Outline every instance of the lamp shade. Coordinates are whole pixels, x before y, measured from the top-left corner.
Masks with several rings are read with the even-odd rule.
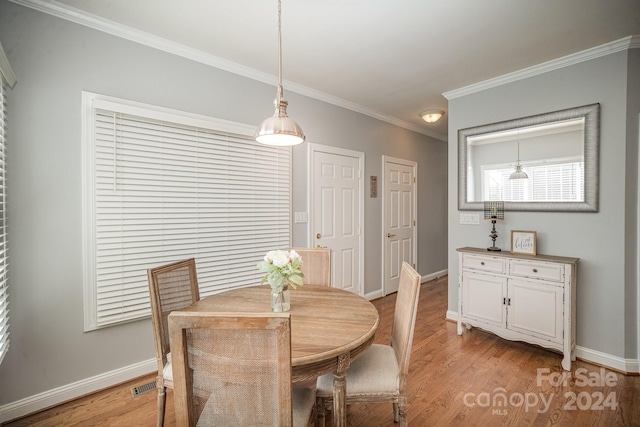
[[[484,219],[495,220],[504,220],[504,201],[484,201]]]
[[[510,180],[515,179],[528,179],[528,175],[522,169],[522,165],[518,163],[517,165],[516,163],[516,169],[514,172],[513,171],[509,177]]]
[[[286,116],[282,117],[275,115],[264,120],[257,128],[255,136],[256,141],[263,144],[277,146],[292,146],[305,142],[305,136],[300,126],[292,119]]]

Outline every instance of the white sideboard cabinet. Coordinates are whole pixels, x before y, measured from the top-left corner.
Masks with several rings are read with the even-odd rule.
[[[464,323],[469,330],[473,325],[496,334],[506,339],[522,341],[561,351],[563,355],[562,366],[565,370],[571,370],[571,362],[575,360],[575,316],[577,268],[578,258],[538,255],[513,254],[508,252],[489,252],[485,249],[464,247],[457,249],[459,260],[458,319],[457,332],[462,336]]]

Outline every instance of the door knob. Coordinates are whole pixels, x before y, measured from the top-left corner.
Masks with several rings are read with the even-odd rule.
[[[321,234],[319,233],[317,233],[315,237],[317,238],[315,239],[320,239],[321,238]]]
[[[396,235],[391,233],[387,233],[387,237],[389,238],[397,236]]]

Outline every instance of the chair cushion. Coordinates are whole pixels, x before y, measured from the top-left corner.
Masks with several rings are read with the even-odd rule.
[[[293,427],[300,426],[309,426],[310,419],[315,403],[315,394],[313,389],[305,387],[293,387],[292,390],[293,423]]]
[[[173,381],[173,375],[171,359],[171,355],[169,352],[167,355],[167,362],[164,367],[163,370],[163,378],[166,380]]]
[[[399,369],[394,350],[391,346],[377,344],[373,344],[361,357],[352,362],[347,372],[346,381],[346,391],[347,397],[351,396],[364,394],[368,395],[375,394],[397,394],[399,389]],[[320,376],[317,381],[317,388],[316,392],[318,397],[329,397],[333,396],[333,373]]]

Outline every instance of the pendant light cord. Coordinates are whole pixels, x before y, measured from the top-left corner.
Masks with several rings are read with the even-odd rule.
[[[283,97],[282,78],[282,41],[281,18],[281,0],[278,0],[278,56],[279,60],[278,71],[278,97],[277,104],[279,105],[280,101]]]

